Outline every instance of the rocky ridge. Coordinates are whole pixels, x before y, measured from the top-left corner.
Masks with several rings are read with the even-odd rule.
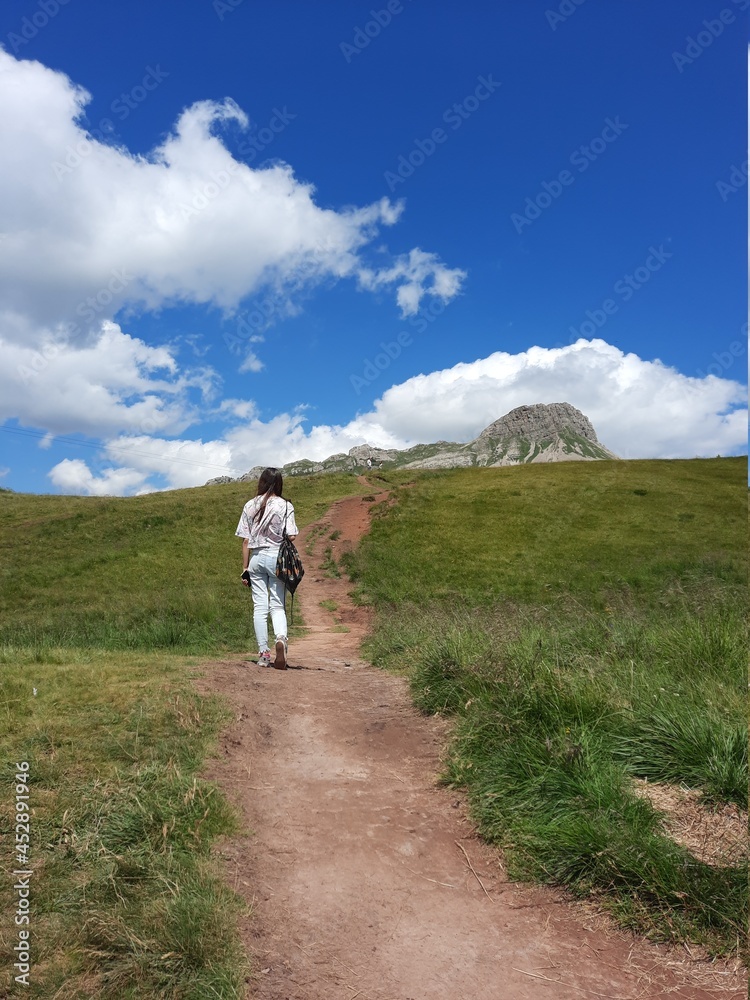
[[[329,472],[348,472],[362,469],[370,458],[373,465],[381,465],[385,468],[444,468],[482,466],[503,466],[544,462],[618,459],[615,455],[600,443],[589,419],[580,411],[567,402],[548,404],[536,404],[518,407],[485,428],[476,439],[466,444],[441,441],[432,444],[418,445],[406,450],[383,449],[365,444],[356,446],[347,453],[335,454],[320,462],[298,460],[281,467],[284,476],[290,476]],[[210,480],[206,485],[257,480],[264,466],[257,466],[235,479],[225,476]]]

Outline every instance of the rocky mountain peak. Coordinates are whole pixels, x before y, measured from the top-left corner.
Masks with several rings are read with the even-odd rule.
[[[481,432],[477,440],[492,439],[520,436],[528,439],[541,440],[568,431],[580,436],[596,444],[600,444],[591,421],[579,410],[567,402],[560,403],[524,405],[517,407],[491,424]]]
[[[286,464],[282,470],[285,476],[332,472],[352,472],[366,467],[368,459],[386,468],[445,468],[483,466],[500,466],[546,462],[612,459],[618,458],[600,443],[589,419],[579,410],[566,402],[547,404],[539,403],[517,407],[485,428],[477,438],[467,444],[442,441],[413,447],[405,450],[384,449],[366,444],[354,446],[347,454],[339,453],[319,462],[302,459]],[[235,481],[256,480],[263,468],[259,465]],[[220,477],[209,484],[233,481],[226,477]]]

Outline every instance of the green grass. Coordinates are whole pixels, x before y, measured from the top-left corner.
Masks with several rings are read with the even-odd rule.
[[[747,805],[745,462],[723,461],[604,463],[447,472],[425,476],[399,495],[399,505],[384,509],[348,565],[363,599],[374,601],[379,616],[366,650],[375,664],[407,673],[417,706],[457,718],[444,780],[466,788],[482,835],[506,848],[511,875],[566,886],[577,895],[594,895],[626,925],[660,939],[696,941],[718,955],[737,950],[747,920],[747,867],[704,864],[670,839],[662,816],[632,790],[634,776],[699,788],[707,803]]]
[[[128,498],[90,498],[4,494],[0,495],[0,646],[96,648],[115,650],[177,650],[194,653],[244,649],[251,640],[250,595],[240,584],[240,541],[233,535],[243,506],[253,491],[250,484],[229,484]],[[354,475],[327,475],[290,480],[286,485],[287,496],[294,503],[299,527],[319,518],[337,498],[362,491]],[[304,591],[301,587],[298,606],[304,617]]]
[[[745,915],[745,870],[703,865],[668,839],[660,815],[630,792],[632,776],[686,783],[714,802],[744,801],[747,765],[744,733],[746,557],[744,545],[745,465],[740,459],[719,461],[600,463],[434,472],[385,471],[371,477],[375,489],[391,488],[399,503],[376,506],[371,534],[340,563],[356,578],[356,600],[375,605],[379,620],[368,646],[374,662],[400,670],[409,662],[414,695],[422,710],[451,713],[457,720],[445,779],[466,787],[482,833],[506,847],[513,872],[597,895],[628,925],[663,938],[700,940],[716,953],[732,951]],[[224,719],[220,705],[192,694],[186,683],[185,656],[246,649],[252,635],[250,596],[239,584],[240,544],[233,534],[249,487],[233,484],[125,499],[0,495],[0,705],[8,723],[0,732],[5,764],[24,758],[31,764],[34,813],[35,997],[241,997],[244,965],[236,934],[237,899],[225,888],[210,845],[236,823],[221,794],[197,775]],[[334,500],[365,490],[351,474],[293,479],[286,484],[301,526],[321,517]],[[8,798],[0,807],[1,833],[11,832]],[[15,939],[5,924],[0,948],[7,959]],[[330,550],[328,572],[340,573]]]
[[[327,528],[323,525],[315,525],[310,531],[307,538],[305,548],[306,555],[312,556],[316,543],[325,532]]]
[[[238,900],[226,887],[210,846],[217,836],[237,831],[237,822],[220,790],[197,775],[228,715],[216,699],[200,698],[188,687],[184,657],[80,650],[6,650],[0,681],[0,707],[7,723],[2,729],[2,784],[8,791],[0,805],[0,826],[5,844],[13,843],[11,799],[16,761],[27,761],[30,775],[33,963],[29,997],[163,998],[243,997],[246,963],[237,930]],[[11,969],[16,930],[10,919],[0,924],[0,954]],[[0,891],[4,913],[14,912],[12,881],[5,878]]]
[[[200,697],[191,689],[189,655],[247,649],[252,640],[251,599],[239,582],[241,545],[233,532],[253,486],[234,484],[123,499],[0,494],[0,709],[7,725],[0,727],[3,785],[10,790],[14,761],[29,761],[33,815],[33,974],[28,996],[184,1000],[244,997],[246,964],[236,922],[243,905],[225,885],[222,869],[211,849],[217,837],[237,832],[238,823],[221,792],[198,774],[228,716],[218,700]],[[355,476],[326,475],[286,483],[300,527],[322,516],[334,500],[362,490]],[[0,923],[0,953],[11,969],[16,928],[8,921]],[[10,793],[0,801],[0,833],[7,844],[13,831]],[[0,899],[6,913],[13,912],[12,882],[4,879]]]
[[[486,606],[506,597],[544,604],[563,595],[572,595],[599,609],[613,602],[661,603],[681,600],[686,590],[695,599],[709,601],[717,590],[745,588],[747,569],[745,550],[738,542],[745,530],[744,459],[717,460],[566,463],[498,469],[468,469],[422,474],[410,488],[399,490],[398,506],[375,521],[351,568],[371,595],[383,601],[411,601],[421,605],[435,599],[458,599]]]
[[[326,599],[319,602],[319,606],[330,612],[334,612],[338,609],[338,605],[336,601],[331,599]]]
[[[324,551],[320,566],[325,576],[332,578],[341,578],[341,571],[332,553],[332,546],[327,546]]]

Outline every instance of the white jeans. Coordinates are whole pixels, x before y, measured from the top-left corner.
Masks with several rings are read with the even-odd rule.
[[[249,564],[250,582],[254,608],[253,621],[259,652],[268,651],[268,616],[270,612],[276,640],[287,637],[287,621],[285,611],[285,595],[284,584],[275,575],[278,548],[264,549],[253,550]]]

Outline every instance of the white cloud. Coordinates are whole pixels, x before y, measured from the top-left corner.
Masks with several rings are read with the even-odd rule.
[[[472,439],[487,425],[516,406],[539,402],[571,402],[590,418],[602,443],[624,458],[674,458],[736,453],[744,449],[747,437],[746,388],[738,382],[713,376],[690,378],[658,361],[647,361],[599,340],[579,340],[576,344],[554,349],[535,347],[515,355],[499,351],[483,359],[412,378],[385,391],[370,412],[358,415],[345,425],[319,425],[306,429],[304,408],[262,422],[249,401],[226,401],[226,411],[238,421],[218,440],[173,441],[142,436],[122,436],[105,446],[109,459],[143,475],[160,474],[174,487],[198,485],[221,474],[236,476],[259,464],[282,464],[302,457],[319,460],[365,442],[382,447],[402,447],[443,439],[464,442]]]
[[[80,433],[110,441],[123,435],[142,445],[156,434],[173,470],[198,459],[210,466],[230,461],[228,446],[168,440],[183,433],[216,394],[218,375],[208,367],[179,370],[174,347],[154,347],[124,332],[112,319],[121,310],[158,308],[176,303],[207,304],[231,313],[262,288],[273,308],[260,325],[297,313],[293,295],[305,286],[349,276],[359,287],[394,291],[403,312],[425,295],[445,300],[458,293],[462,274],[421,251],[391,260],[381,245],[373,253],[384,265],[373,271],[362,256],[382,228],[397,223],[404,204],[383,198],[371,205],[334,210],[317,206],[313,186],[296,178],[290,165],[278,162],[256,170],[235,159],[217,133],[228,127],[247,128],[247,116],[232,100],[199,102],[181,113],[172,132],[147,156],[99,141],[86,131],[84,112],[91,96],[63,74],[32,61],[18,60],[0,48],[0,118],[4,151],[0,172],[0,206],[4,230],[0,248],[0,421],[15,418],[22,425],[46,430],[39,447],[49,447],[55,435]],[[132,491],[138,484],[131,474],[94,476],[80,460],[73,467],[57,466],[52,481],[64,489]],[[247,341],[239,372],[256,373],[264,366],[254,346],[264,339],[258,329]],[[255,404],[244,401],[218,415],[248,420]],[[186,476],[176,473],[170,481],[183,482]]]
[[[250,400],[237,399],[229,398],[222,401],[217,411],[218,415],[226,417],[233,417],[239,420],[247,420],[256,416],[257,411],[257,407],[254,401]]]
[[[537,402],[568,401],[589,416],[602,443],[624,458],[685,457],[734,452],[746,443],[746,387],[735,381],[710,376],[701,378],[688,377],[658,361],[647,361],[598,339],[580,340],[575,344],[553,349],[538,347],[513,355],[499,351],[486,358],[414,378],[388,389],[375,404],[374,420],[395,434],[413,442],[443,439],[469,441],[486,425],[517,406]]]
[[[235,477],[248,470],[237,463],[230,444],[225,440],[204,441],[198,440],[173,440],[154,438],[146,435],[136,436],[123,435],[105,444],[106,454],[111,461],[127,466],[128,470],[136,469],[141,473],[144,481],[149,474],[163,474],[171,487],[178,488],[204,484],[208,479],[227,474]]]
[[[248,350],[246,353],[244,358],[238,369],[240,373],[252,372],[256,373],[260,371],[264,368],[264,364],[252,350]]]
[[[84,461],[77,459],[73,460],[65,459],[52,468],[48,476],[62,493],[102,496],[107,495],[127,495],[144,486],[146,477],[143,473],[127,468],[108,468],[99,476],[94,476]]]
[[[368,206],[332,210],[316,205],[314,186],[298,179],[289,165],[278,162],[257,170],[235,159],[217,134],[224,128],[247,129],[248,117],[232,100],[198,102],[181,113],[172,132],[146,156],[98,141],[85,131],[83,115],[91,96],[63,74],[31,61],[20,61],[0,48],[0,130],[3,136],[3,164],[0,168],[0,199],[5,237],[0,244],[0,331],[5,339],[25,343],[65,324],[65,337],[81,339],[127,305],[152,309],[175,303],[210,304],[232,313],[246,297],[266,286],[282,301],[304,286],[347,276],[365,288],[393,288],[403,313],[410,312],[423,296],[453,297],[459,289],[464,272],[446,267],[435,255],[416,250],[375,272],[361,256],[383,226],[395,225],[404,206],[384,198]]]
[[[425,295],[431,294],[444,304],[457,295],[466,276],[466,272],[459,269],[449,269],[442,265],[435,254],[426,253],[416,247],[409,254],[399,257],[393,265],[376,270],[365,268],[360,269],[359,275],[362,286],[371,290],[398,284],[397,301],[403,317],[416,314]]]
[[[22,425],[43,428],[52,434],[81,433],[96,437],[108,437],[124,431],[141,431],[180,434],[195,419],[196,411],[189,398],[192,392],[209,399],[215,391],[216,375],[210,368],[200,368],[180,373],[173,352],[165,347],[152,347],[122,331],[116,323],[104,322],[98,334],[81,343],[68,343],[50,338],[39,349],[0,339],[0,421],[16,417]]]
[[[293,299],[302,289],[347,277],[365,291],[394,294],[403,317],[416,313],[427,297],[444,304],[459,294],[466,274],[419,247],[391,257],[376,241],[382,228],[398,223],[404,204],[382,199],[370,205],[332,210],[316,205],[314,186],[299,179],[285,162],[255,170],[234,158],[219,133],[247,128],[247,116],[232,100],[199,102],[183,111],[167,138],[145,156],[96,141],[82,124],[89,95],[64,75],[31,61],[19,61],[0,48],[0,127],[3,137],[0,201],[4,232],[0,245],[0,418],[47,431],[42,447],[59,434],[80,433],[101,439],[112,467],[94,473],[82,459],[60,461],[49,474],[60,490],[97,494],[142,492],[153,488],[148,476],[163,475],[171,486],[193,486],[224,472],[234,476],[256,464],[325,457],[364,442],[395,447],[440,439],[469,440],[493,420],[521,403],[569,401],[590,417],[603,443],[625,457],[676,457],[734,452],[746,443],[745,387],[729,378],[693,378],[595,339],[556,349],[536,347],[515,355],[502,352],[445,370],[416,376],[385,391],[370,410],[341,425],[308,426],[304,407],[263,422],[253,400],[218,400],[218,375],[209,367],[181,370],[174,347],[152,347],[111,321],[120,310],[156,309],[179,303],[211,305],[238,317],[243,300],[262,291],[271,307],[250,315],[242,344],[261,344],[264,325],[299,311]],[[227,420],[227,431],[217,440],[180,439],[190,425],[216,418]],[[258,372],[264,364],[253,348],[243,356],[240,372]],[[184,338],[196,355],[198,341]]]

